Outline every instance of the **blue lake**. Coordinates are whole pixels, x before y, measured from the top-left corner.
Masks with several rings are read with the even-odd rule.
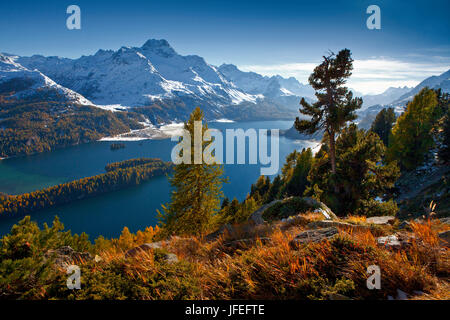
[[[0,161],[0,191],[9,194],[19,194],[33,191],[88,176],[104,173],[104,167],[108,163],[141,157],[154,157],[169,161],[174,142],[169,139],[123,142],[127,148],[110,151],[111,142],[95,142],[25,157],[12,158]],[[100,196],[37,212],[31,215],[33,220],[38,222],[41,227],[44,222],[50,225],[56,214],[67,228],[76,233],[86,232],[92,240],[101,235],[107,238],[117,237],[125,225],[133,232],[157,224],[156,210],[161,208],[161,204],[167,203],[170,199],[170,187],[167,177],[162,176],[137,186],[106,194]],[[250,186],[260,175],[260,165],[258,160],[258,164],[225,164],[225,174],[230,180],[223,187],[224,194],[231,199],[235,197],[242,202],[250,190]],[[221,130],[238,128],[247,129],[287,129],[292,126],[292,121],[259,121],[261,122],[209,123],[209,127]],[[291,140],[284,137],[279,137],[279,167],[280,171],[287,155],[295,149],[300,150],[305,147],[316,146],[317,143]],[[24,216],[0,217],[0,236],[9,232],[12,225],[18,222]]]

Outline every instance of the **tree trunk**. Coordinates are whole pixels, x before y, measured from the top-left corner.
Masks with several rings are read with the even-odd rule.
[[[335,135],[334,131],[331,130],[327,133],[329,133],[329,138],[330,150],[329,154],[331,163],[331,169],[333,174],[337,173],[336,172],[336,163],[335,144]]]

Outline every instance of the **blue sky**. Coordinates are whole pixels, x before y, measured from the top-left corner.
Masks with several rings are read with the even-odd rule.
[[[345,47],[352,50],[355,61],[355,71],[349,85],[357,90],[365,93],[382,91],[389,86],[414,85],[430,75],[438,74],[450,68],[450,23],[448,17],[450,10],[450,0],[408,1],[378,0],[290,1],[286,0],[270,1],[263,0],[193,1],[186,0],[108,1],[22,1],[0,1],[0,51],[22,55],[43,54],[75,58],[94,53],[99,49],[117,49],[123,46],[140,46],[149,38],[164,38],[181,54],[197,54],[205,58],[210,64],[233,63],[245,70],[251,70],[268,75],[277,74],[296,77],[304,83],[314,66],[328,50],[337,51]],[[67,30],[66,25],[66,7],[76,3],[81,9],[82,30]],[[368,30],[366,26],[366,8],[373,3],[381,8],[381,30]]]

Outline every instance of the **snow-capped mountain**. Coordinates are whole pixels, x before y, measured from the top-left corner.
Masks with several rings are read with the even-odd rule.
[[[37,70],[29,70],[13,60],[15,57],[0,54],[0,94],[6,95],[8,98],[19,99],[23,99],[43,97],[54,100],[71,102],[84,105],[93,105],[90,101],[78,93],[73,91],[58,84],[47,76]]]
[[[431,89],[436,89],[441,88],[444,93],[450,93],[450,69],[438,76],[432,76],[424,80],[418,85],[414,88],[408,92],[404,94],[392,103],[392,105],[406,105],[407,102],[412,100],[414,96],[422,89],[425,87],[429,87]]]
[[[288,78],[284,78],[278,75],[270,77],[261,75],[254,72],[246,72],[239,70],[234,64],[223,64],[218,69],[224,76],[235,84],[239,88],[245,92],[252,95],[260,95],[286,105],[295,109],[298,110],[299,100],[303,97],[310,99],[314,99],[314,90],[308,85],[304,85],[293,77]]]
[[[411,91],[413,88],[405,86],[403,87],[391,87],[384,91],[383,93],[374,95],[362,95],[363,100],[363,104],[362,109],[365,109],[371,106],[376,105],[386,105],[391,103],[396,100],[403,95]]]
[[[39,70],[61,84],[84,95],[97,105],[105,105],[118,104],[129,107],[152,105],[153,101],[189,98],[219,107],[247,102],[255,103],[260,96],[245,93],[237,88],[233,83],[229,81],[213,66],[205,62],[204,58],[194,55],[183,56],[176,53],[166,40],[149,40],[141,47],[123,47],[116,51],[108,50],[99,50],[95,55],[82,57],[76,60],[54,57],[45,57],[36,55],[31,57],[20,57],[15,60],[27,67]]]

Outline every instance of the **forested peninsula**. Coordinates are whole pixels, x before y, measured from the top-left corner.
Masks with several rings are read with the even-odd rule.
[[[44,209],[69,203],[86,198],[95,196],[128,187],[138,185],[154,177],[163,175],[169,172],[171,168],[171,164],[158,159],[146,158],[139,158],[108,164],[105,169],[106,173],[61,184],[29,193],[18,195],[10,195],[0,194],[0,216],[22,214],[27,214]]]

